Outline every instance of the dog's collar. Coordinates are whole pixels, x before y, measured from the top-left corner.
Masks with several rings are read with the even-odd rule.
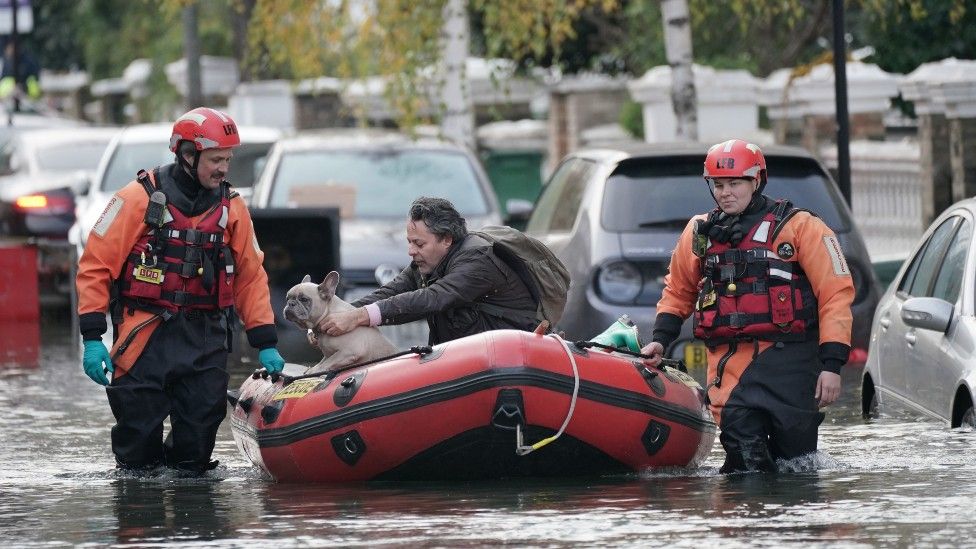
[[[319,329],[319,325],[322,320],[328,315],[328,311],[326,311],[315,321],[311,329],[314,334],[319,335],[325,333]]]

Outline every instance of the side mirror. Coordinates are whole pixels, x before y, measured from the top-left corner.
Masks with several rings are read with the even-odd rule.
[[[942,299],[930,297],[917,297],[908,299],[903,305],[901,311],[901,318],[907,325],[918,328],[931,330],[944,333],[948,330],[954,311],[954,305]]]
[[[88,174],[82,173],[71,183],[70,188],[75,197],[80,197],[88,194],[88,192],[91,186],[91,178]]]
[[[510,225],[517,223],[524,225],[528,220],[534,207],[533,203],[524,199],[512,198],[505,201],[505,208],[507,212],[506,223]]]

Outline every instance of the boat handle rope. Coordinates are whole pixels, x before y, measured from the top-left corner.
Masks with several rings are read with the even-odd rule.
[[[652,358],[653,356],[620,348],[591,341],[577,341],[573,344],[580,349],[584,349],[592,347],[596,347],[607,351],[619,353],[644,359]],[[663,370],[666,367],[671,367],[683,372],[687,372],[686,365],[682,359],[674,359],[662,357],[660,362],[656,368]]]
[[[320,377],[324,377],[328,380],[332,379],[342,372],[381,362],[395,358],[411,354],[416,354],[423,356],[430,354],[433,350],[431,346],[413,346],[407,350],[371,360],[349,365],[333,370],[326,372],[319,372],[295,376],[291,376],[283,374],[271,374],[262,368],[256,370],[251,374],[252,379],[257,379],[260,377],[266,379],[270,378],[273,383],[281,379],[284,387],[297,380]]]
[[[563,433],[567,427],[573,415],[578,395],[580,383],[580,378],[577,364],[574,355],[567,342],[557,334],[549,334],[549,337],[553,337],[559,341],[570,360],[572,366],[574,378],[574,385],[568,412],[566,417],[558,431],[553,435],[530,445],[523,444],[523,437],[521,429],[521,423],[516,423],[516,454],[520,456],[524,456],[537,450],[545,446],[559,438]]]

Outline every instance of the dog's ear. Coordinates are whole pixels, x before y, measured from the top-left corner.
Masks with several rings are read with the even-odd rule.
[[[335,271],[331,271],[325,278],[323,282],[318,287],[319,296],[325,301],[329,301],[334,295],[339,282],[339,273]]]
[[[310,275],[306,274],[304,278],[302,279],[302,283],[307,283],[311,281],[311,279]]]

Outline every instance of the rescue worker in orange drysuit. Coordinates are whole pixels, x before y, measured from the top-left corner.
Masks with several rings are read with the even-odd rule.
[[[241,315],[250,345],[260,350],[259,359],[268,372],[279,373],[285,363],[276,349],[277,340],[266,272],[246,204],[224,179],[235,148],[241,143],[235,122],[227,115],[211,108],[196,108],[175,120],[169,147],[176,155],[176,162],[144,172],[113,196],[90,233],[77,275],[79,320],[84,343],[83,369],[92,380],[106,386],[106,393],[117,424],[112,429],[112,446],[119,468],[150,469],[163,465],[197,474],[217,466],[211,458],[219,425],[226,415],[227,359],[237,312]],[[111,354],[100,339],[107,329],[106,313],[111,308],[115,339]],[[165,441],[162,436],[164,421],[168,415],[172,427]]]
[[[649,365],[658,365],[665,349],[678,337],[683,320],[694,314],[694,334],[708,346],[707,396],[713,416],[721,429],[720,440],[727,454],[720,472],[775,471],[777,459],[791,459],[817,450],[818,427],[825,416],[818,409],[834,402],[840,394],[840,369],[849,356],[852,321],[851,305],[854,295],[851,275],[835,235],[818,217],[783,200],[773,200],[762,194],[767,180],[765,159],[759,147],[736,138],[710,147],[704,163],[704,176],[719,208],[690,219],[673,252],[662,298],[658,303],[652,341],[642,349]]]

